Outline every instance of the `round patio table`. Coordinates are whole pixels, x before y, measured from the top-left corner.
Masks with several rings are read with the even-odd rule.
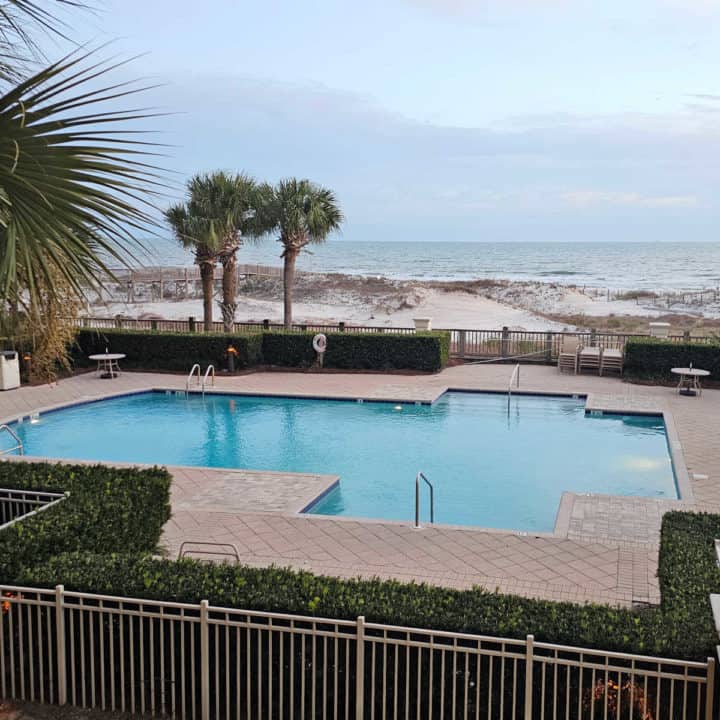
[[[679,377],[677,388],[678,393],[694,396],[700,396],[702,392],[700,382],[700,378],[709,376],[710,372],[706,370],[694,368],[672,368],[671,372]]]
[[[102,354],[96,354],[88,356],[90,360],[97,361],[98,365],[97,370],[99,372],[102,379],[114,379],[120,372],[118,361],[124,359],[127,355],[120,353],[104,353]]]

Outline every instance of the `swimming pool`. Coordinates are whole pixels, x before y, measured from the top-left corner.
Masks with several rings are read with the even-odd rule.
[[[662,416],[586,415],[582,399],[519,395],[512,398],[509,413],[506,395],[448,392],[431,405],[404,404],[229,395],[189,395],[160,392],[148,392],[73,407],[42,415],[38,422],[15,425],[29,456],[335,474],[340,476],[340,485],[308,510],[314,513],[408,521],[414,518],[414,484],[416,472],[423,471],[435,486],[435,522],[442,523],[551,532],[563,490],[674,499],[678,496]],[[427,519],[428,503],[423,495],[423,517]]]

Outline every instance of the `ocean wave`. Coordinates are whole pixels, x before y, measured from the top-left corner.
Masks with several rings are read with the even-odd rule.
[[[553,276],[574,276],[584,274],[580,272],[566,270],[553,270],[551,271],[537,272],[538,276],[546,277]]]

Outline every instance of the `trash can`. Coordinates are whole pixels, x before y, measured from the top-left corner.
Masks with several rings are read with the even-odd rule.
[[[11,390],[20,386],[20,377],[18,353],[14,351],[2,351],[0,354],[0,390]]]

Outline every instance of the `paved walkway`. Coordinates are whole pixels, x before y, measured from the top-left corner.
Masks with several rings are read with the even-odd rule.
[[[660,519],[667,509],[674,507],[720,511],[720,435],[713,430],[720,425],[720,391],[706,390],[700,398],[679,397],[668,388],[633,385],[608,377],[559,375],[554,367],[522,367],[521,389],[526,392],[549,392],[588,395],[588,407],[601,410],[624,409],[662,411],[675,431],[669,442],[687,470],[687,497],[678,502],[565,493],[554,536],[435,526],[415,531],[409,524],[295,514],[305,497],[333,481],[332,476],[306,476],[197,468],[173,468],[173,517],[164,530],[163,544],[172,556],[184,540],[209,540],[234,543],[243,562],[255,565],[278,564],[341,576],[391,577],[459,587],[482,585],[488,589],[558,600],[609,602],[613,604],[656,603],[659,599],[656,575]],[[261,373],[218,379],[216,391],[431,402],[447,389],[506,390],[511,368],[506,365],[466,365],[450,368],[436,375],[405,375],[313,373]],[[113,381],[101,380],[93,374],[76,376],[56,384],[0,393],[0,422],[58,405],[151,388],[184,389],[185,378],[177,375],[125,373]],[[274,483],[294,483],[292,491],[283,496],[273,491]]]

